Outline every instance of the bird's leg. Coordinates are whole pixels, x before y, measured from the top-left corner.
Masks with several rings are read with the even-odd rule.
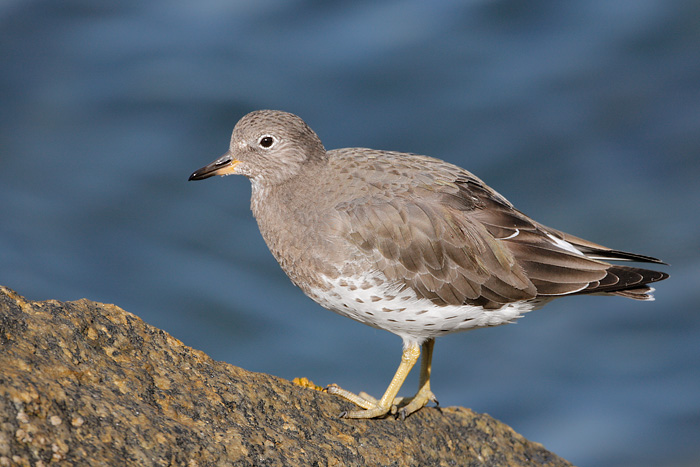
[[[336,385],[331,385],[326,389],[329,393],[337,395],[361,407],[366,410],[357,410],[345,412],[340,416],[344,418],[371,418],[380,417],[390,412],[397,394],[409,373],[417,361],[420,355],[420,348],[417,344],[412,344],[403,350],[401,362],[393,378],[381,399],[378,401],[362,397],[341,388]]]
[[[422,344],[423,354],[421,361],[421,365],[419,381],[419,389],[415,396],[409,399],[404,400],[403,402],[408,402],[405,406],[398,410],[399,416],[402,419],[423,407],[429,402],[439,403],[430,388],[431,363],[434,344],[434,339],[429,339]]]

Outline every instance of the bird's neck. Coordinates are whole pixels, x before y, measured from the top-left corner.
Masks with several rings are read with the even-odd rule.
[[[310,188],[303,186],[294,179],[290,179],[284,183],[276,184],[257,183],[252,180],[251,205],[251,210],[257,222],[262,235],[270,249],[274,253],[284,247],[291,247],[290,243],[296,244],[303,239],[294,238],[302,235],[314,221],[308,217],[315,211],[306,208],[309,198],[299,195]],[[293,237],[289,232],[298,232]]]
[[[328,234],[328,219],[330,215],[323,191],[323,184],[314,184],[314,180],[319,180],[316,174],[312,176],[293,180],[282,184],[272,185],[252,183],[251,208],[262,235],[268,247],[285,271],[296,284],[308,281],[316,282],[315,274],[305,268],[305,265],[319,263],[318,257],[332,256],[332,252],[325,251],[326,241]],[[326,275],[338,274],[330,263],[315,266]]]

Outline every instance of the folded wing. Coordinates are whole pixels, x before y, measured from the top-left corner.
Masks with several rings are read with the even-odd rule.
[[[454,181],[409,186],[399,197],[368,196],[338,207],[351,227],[348,239],[357,246],[370,262],[391,281],[413,289],[417,294],[439,305],[478,305],[492,310],[511,302],[581,293],[609,293],[642,300],[652,299],[648,284],[669,277],[665,273],[632,267],[612,265],[606,261],[615,260],[661,263],[658,259],[610,249],[541,225],[514,208],[509,202],[478,179],[465,172]]]

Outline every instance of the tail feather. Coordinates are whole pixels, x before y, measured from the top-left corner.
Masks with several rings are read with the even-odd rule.
[[[648,284],[660,281],[670,277],[667,273],[635,267],[616,265],[610,265],[606,270],[606,276],[599,280],[590,283],[588,287],[576,293],[581,294],[605,294],[616,295],[637,300],[654,300],[653,294],[654,288],[648,286]],[[654,257],[612,249],[563,232],[555,231],[553,232],[574,246],[586,257],[594,260],[606,262],[611,261],[628,261],[668,265],[666,263]]]
[[[626,266],[612,265],[606,270],[607,275],[599,281],[592,282],[588,287],[577,293],[582,294],[597,294],[599,293],[616,295],[638,300],[653,300],[653,288],[646,284],[662,281],[670,276],[666,273],[658,271]]]
[[[638,288],[611,292],[612,295],[616,295],[636,300],[651,301],[655,300],[653,293],[655,289],[652,287],[645,286]]]

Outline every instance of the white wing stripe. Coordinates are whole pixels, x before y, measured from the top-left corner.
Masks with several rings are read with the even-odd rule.
[[[511,239],[519,235],[520,231],[519,229],[515,229],[515,232],[512,234],[504,238],[501,238],[501,240],[506,240]]]
[[[584,254],[570,243],[556,237],[550,234],[547,234],[548,238],[557,246],[562,249],[581,256],[585,256]]]

